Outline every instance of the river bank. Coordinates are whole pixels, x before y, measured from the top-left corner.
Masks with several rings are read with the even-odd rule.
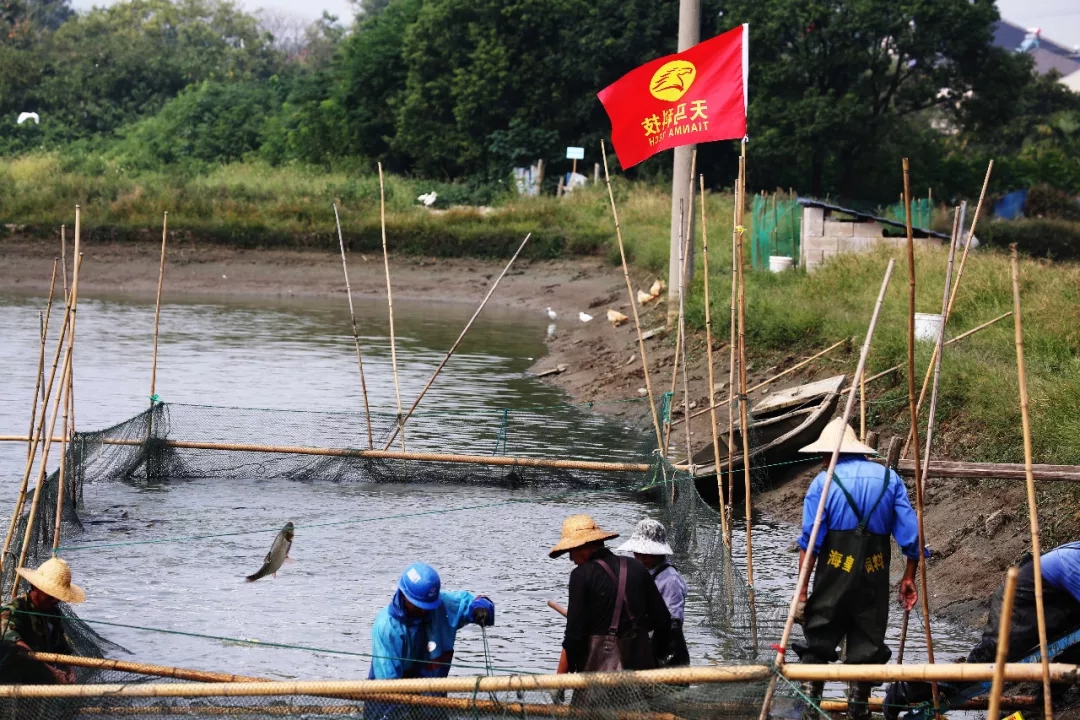
[[[491,299],[492,307],[514,308],[543,315],[550,306],[558,315],[546,356],[535,362],[533,373],[566,367],[546,378],[579,402],[640,398],[645,386],[632,320],[616,328],[605,319],[608,308],[632,316],[620,268],[596,257],[549,261],[519,259]],[[979,624],[989,596],[1009,564],[1015,562],[1029,545],[1023,489],[1017,482],[929,481],[925,532],[935,555],[929,566],[932,610],[971,624]],[[345,302],[340,256],[324,250],[250,250],[183,242],[170,247],[166,268],[165,297],[339,297]],[[503,266],[503,261],[391,256],[392,279],[395,298],[477,305]],[[152,297],[157,285],[158,244],[97,242],[85,244],[80,293]],[[25,238],[0,241],[0,289],[21,294],[45,293],[57,243]],[[674,334],[665,329],[666,295],[640,308],[643,328],[656,331],[645,345],[655,397],[673,389]],[[781,486],[755,496],[755,507],[769,517],[791,523],[799,521],[803,490],[817,469],[795,470]],[[857,358],[857,339],[752,397],[812,380],[853,371]],[[350,277],[355,297],[382,298],[386,292],[382,256],[353,252],[349,256]],[[704,332],[691,328],[687,372],[691,410],[707,407],[709,395]],[[754,384],[814,353],[802,342],[791,351],[759,350],[748,359],[748,382]],[[1071,504],[1060,501],[1061,488],[1050,487],[1040,498],[1047,547],[1072,530]],[[713,318],[714,384],[719,398],[727,399],[728,321],[727,313]],[[964,422],[944,423],[935,457],[967,460]],[[872,406],[872,426],[881,430],[883,447],[891,434],[903,428],[903,421]],[[706,414],[690,423],[692,449],[712,443]],[[635,269],[632,279],[635,290],[649,288],[656,275]],[[899,377],[870,396],[887,403],[898,391]],[[675,418],[681,413],[683,389],[681,375],[675,385]],[[685,435],[680,427],[673,435],[672,444],[682,448]],[[724,295],[714,295],[713,308],[726,306]],[[579,311],[595,316],[586,324],[577,319]],[[726,415],[718,412],[721,425],[726,427]],[[605,408],[618,412],[625,404]]]

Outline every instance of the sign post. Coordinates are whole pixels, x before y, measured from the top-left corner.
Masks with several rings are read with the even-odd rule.
[[[572,169],[570,179],[567,185],[568,190],[572,190],[573,184],[573,178],[576,173],[576,167],[578,159],[584,159],[584,148],[568,146],[566,149],[566,159],[572,159]]]

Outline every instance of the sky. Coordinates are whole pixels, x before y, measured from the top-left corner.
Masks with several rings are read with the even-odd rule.
[[[998,0],[998,7],[1003,18],[1015,24],[1027,27],[1040,27],[1044,37],[1066,47],[1080,46],[1080,3],[1075,0]],[[319,18],[324,9],[336,15],[344,22],[351,20],[352,11],[348,0],[241,0],[240,4],[252,11],[262,8],[310,21]],[[82,10],[98,4],[102,4],[102,0],[73,0],[74,7]]]

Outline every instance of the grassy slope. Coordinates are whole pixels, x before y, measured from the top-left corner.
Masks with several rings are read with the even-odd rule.
[[[356,249],[379,247],[378,177],[249,164],[230,165],[203,176],[182,178],[151,173],[131,179],[113,168],[94,176],[66,172],[56,156],[36,155],[0,164],[0,222],[39,226],[46,233],[62,222],[71,223],[71,207],[78,202],[91,237],[134,238],[159,225],[162,211],[170,211],[170,228],[190,231],[201,239],[248,245],[286,244],[328,248],[336,246],[331,202],[338,202],[348,242]],[[391,176],[387,181],[388,237],[393,250],[431,255],[508,255],[527,231],[535,233],[529,252],[534,258],[586,253],[618,259],[608,201],[602,187],[590,187],[565,198],[502,198],[490,212],[459,208],[436,213],[419,206],[414,198],[434,185]],[[1074,411],[1080,399],[1080,267],[1025,261],[1021,266],[1026,346],[1036,462],[1080,464],[1080,422]],[[844,337],[863,336],[889,255],[881,253],[841,258],[813,275],[749,273],[747,292],[747,328],[751,352],[760,358],[816,349]],[[942,452],[952,457],[992,461],[1020,461],[1022,456],[1012,324],[1006,321],[950,348],[945,354],[940,405]],[[619,178],[614,184],[628,256],[636,266],[659,272],[666,269],[670,199],[665,189],[628,185]],[[996,251],[978,250],[969,258],[949,328],[953,335],[1012,309],[1008,258]],[[900,255],[873,347],[871,372],[905,361],[906,354],[907,270],[904,255]],[[732,208],[730,195],[709,194],[713,312],[725,329],[730,293]],[[939,312],[946,252],[930,249],[917,255],[917,310]],[[902,375],[893,375],[872,387],[871,422],[901,428],[907,397]],[[689,325],[700,330],[705,321],[699,281],[689,302]],[[919,350],[919,381],[929,360],[929,347]],[[695,258],[700,280],[701,252]]]

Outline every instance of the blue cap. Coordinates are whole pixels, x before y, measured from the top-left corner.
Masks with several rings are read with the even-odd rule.
[[[424,610],[432,610],[438,607],[440,599],[441,580],[436,570],[425,563],[414,563],[405,570],[399,580],[398,589],[410,603]]]

